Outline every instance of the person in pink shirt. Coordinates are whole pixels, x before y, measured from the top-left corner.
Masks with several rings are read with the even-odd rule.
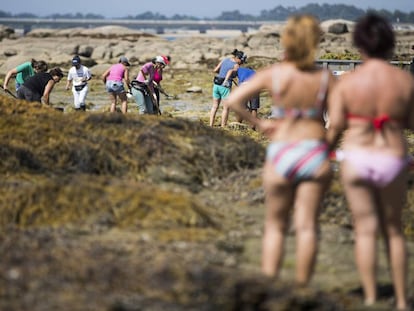
[[[157,104],[156,98],[154,95],[154,79],[155,73],[160,67],[165,67],[166,63],[163,57],[157,56],[150,62],[145,63],[141,68],[135,80],[132,84],[132,88],[131,92],[138,106],[139,114],[160,114],[159,108]],[[140,86],[135,88],[134,85]],[[143,85],[146,87],[141,87]]]
[[[130,64],[128,60],[125,56],[121,56],[118,63],[113,65],[103,73],[102,78],[103,82],[105,83],[106,89],[110,96],[111,104],[110,111],[115,113],[116,109],[117,98],[121,99],[121,110],[123,114],[127,113],[127,100],[126,91],[124,87],[124,81],[129,89],[130,84],[129,75],[129,68]]]
[[[169,97],[169,96],[162,87],[161,84],[162,79],[163,81],[163,70],[165,66],[160,66],[155,72],[153,81],[154,87],[154,92],[157,102],[159,108],[160,100],[160,93],[164,94],[165,96]],[[166,65],[170,65],[171,57],[162,55],[161,57],[163,58],[166,64]]]

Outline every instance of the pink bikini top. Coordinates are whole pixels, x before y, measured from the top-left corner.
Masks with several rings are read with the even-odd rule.
[[[389,115],[385,114],[380,116],[374,117],[369,117],[357,115],[349,113],[347,115],[347,119],[355,119],[364,120],[372,123],[373,126],[375,130],[379,131],[383,129],[385,123],[390,122],[400,123],[398,122],[400,121],[393,119],[391,119]]]

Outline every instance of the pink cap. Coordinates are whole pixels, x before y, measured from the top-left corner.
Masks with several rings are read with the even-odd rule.
[[[165,63],[168,65],[170,62],[168,59],[168,57],[164,55],[162,55],[162,59],[163,58]]]

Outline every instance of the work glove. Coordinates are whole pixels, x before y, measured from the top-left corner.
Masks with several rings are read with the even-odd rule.
[[[222,86],[227,87],[225,88],[230,88],[231,86],[231,82],[229,80],[225,80],[222,84]]]

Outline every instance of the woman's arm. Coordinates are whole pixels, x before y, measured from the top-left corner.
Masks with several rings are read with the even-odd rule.
[[[220,61],[218,65],[214,68],[213,72],[215,73],[219,73],[220,69],[222,65],[222,62],[224,61]]]
[[[72,78],[71,71],[70,69],[67,77],[67,80],[65,88],[67,90],[69,90],[72,83]]]
[[[3,86],[3,87],[6,91],[8,87],[9,80],[18,73],[17,68],[15,68],[7,72],[7,74],[6,74]]]
[[[102,75],[103,76],[101,76],[104,83],[105,85],[106,83],[106,81],[108,76],[110,72],[110,68],[106,70]]]
[[[413,131],[414,131],[414,76],[411,80],[411,92],[410,107],[409,111],[407,128]]]
[[[328,99],[328,114],[329,126],[327,127],[326,138],[330,150],[334,150],[339,140],[341,135],[345,129],[347,125],[345,109],[345,97],[344,80],[343,80],[336,83],[336,85],[329,94]]]
[[[51,80],[49,80],[45,88],[43,95],[43,103],[47,105],[50,105],[50,94],[52,91],[55,84],[55,82],[52,78]]]
[[[239,68],[239,64],[235,64],[233,68],[227,71],[224,82],[223,83],[224,86],[229,85],[229,84],[225,82],[228,81],[232,80],[233,75],[236,74]]]
[[[90,71],[88,67],[86,70],[86,73],[84,77],[84,82],[86,82],[92,79],[92,76]]]
[[[124,80],[126,84],[128,89],[130,88],[130,82],[129,73],[129,69],[130,68],[126,67],[124,73]]]

